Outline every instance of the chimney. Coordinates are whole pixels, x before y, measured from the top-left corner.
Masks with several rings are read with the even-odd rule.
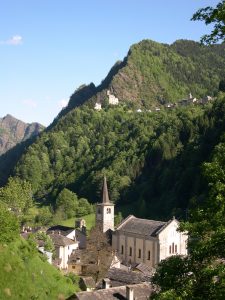
[[[103,289],[107,289],[110,288],[110,280],[108,278],[104,278],[102,281],[103,285]]]
[[[126,286],[126,299],[129,300],[134,300],[134,291],[133,286]]]

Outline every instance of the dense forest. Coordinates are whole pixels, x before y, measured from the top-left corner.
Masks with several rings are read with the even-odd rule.
[[[18,145],[0,157],[1,185],[5,184],[9,175],[17,176],[31,183],[34,199],[42,205],[51,205],[51,210],[62,211],[62,203],[72,195],[73,203],[68,204],[64,218],[69,217],[69,209],[74,208],[79,216],[82,211],[89,213],[91,209],[86,200],[92,203],[99,201],[103,175],[107,176],[111,198],[124,216],[132,212],[143,217],[167,219],[173,215],[183,219],[187,217],[191,199],[197,196],[203,197],[206,187],[205,182],[201,175],[201,166],[203,162],[209,160],[213,149],[220,141],[224,132],[223,117],[224,105],[223,92],[218,93],[218,89],[223,90],[225,59],[225,44],[205,46],[193,41],[180,40],[170,45],[157,43],[149,40],[145,40],[132,46],[123,62],[116,63],[107,76],[97,88],[93,84],[82,86],[72,95],[68,105],[45,131],[37,138]],[[219,98],[206,105],[190,105],[186,107],[176,106],[172,109],[166,109],[164,104],[186,98],[190,91],[195,96],[215,95]],[[107,89],[119,98],[119,106],[109,106],[107,98]],[[93,108],[96,101],[102,103],[103,110],[96,112]],[[154,111],[155,105],[161,107],[160,111]],[[142,108],[142,112],[137,112],[137,108]],[[81,212],[77,207],[82,207]]]
[[[139,113],[130,109],[126,105],[96,111],[85,106],[75,109],[60,119],[52,129],[43,133],[28,149],[15,168],[15,175],[30,182],[35,199],[44,204],[50,203],[54,206],[58,195],[65,187],[74,192],[80,197],[85,197],[92,203],[99,201],[103,175],[107,176],[111,198],[122,210],[126,210],[126,214],[133,211],[141,217],[163,218],[167,219],[173,215],[180,217],[187,216],[191,198],[202,195],[207,190],[201,174],[201,164],[205,161],[209,160],[213,149],[220,141],[224,133],[225,101],[223,94],[217,100],[205,106],[195,105],[156,112],[145,112]]]

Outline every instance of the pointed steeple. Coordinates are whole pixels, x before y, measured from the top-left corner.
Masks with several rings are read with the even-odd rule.
[[[108,192],[106,177],[107,176],[104,176],[103,191],[102,203],[110,203]]]

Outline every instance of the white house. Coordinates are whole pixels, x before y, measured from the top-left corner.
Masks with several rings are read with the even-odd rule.
[[[77,227],[75,223],[75,229],[74,227],[63,226],[61,225],[56,225],[51,227],[47,230],[47,234],[55,233],[59,233],[64,236],[74,241],[78,242],[79,246],[79,249],[83,249],[86,248],[86,224],[84,220],[80,220],[81,224],[82,225],[78,227],[80,228],[76,228]]]
[[[76,241],[72,240],[69,238],[65,236],[60,234],[60,232],[50,233],[49,235],[52,240],[55,247],[57,264],[57,267],[61,269],[67,269],[68,267],[68,260],[70,256],[74,250],[78,249],[79,243]]]

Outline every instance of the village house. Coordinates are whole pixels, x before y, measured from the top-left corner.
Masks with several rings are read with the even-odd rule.
[[[55,232],[60,234],[74,241],[78,242],[79,248],[79,249],[83,249],[86,248],[86,225],[85,220],[81,219],[75,221],[75,227],[71,227],[59,225],[51,226],[53,227],[48,228],[47,233],[47,234]]]
[[[53,232],[48,234],[50,238],[51,238],[55,247],[55,252],[56,257],[54,262],[53,260],[53,264],[60,269],[67,269],[68,267],[68,260],[74,250],[78,249],[79,245],[79,243],[65,236],[60,234],[60,232]]]

